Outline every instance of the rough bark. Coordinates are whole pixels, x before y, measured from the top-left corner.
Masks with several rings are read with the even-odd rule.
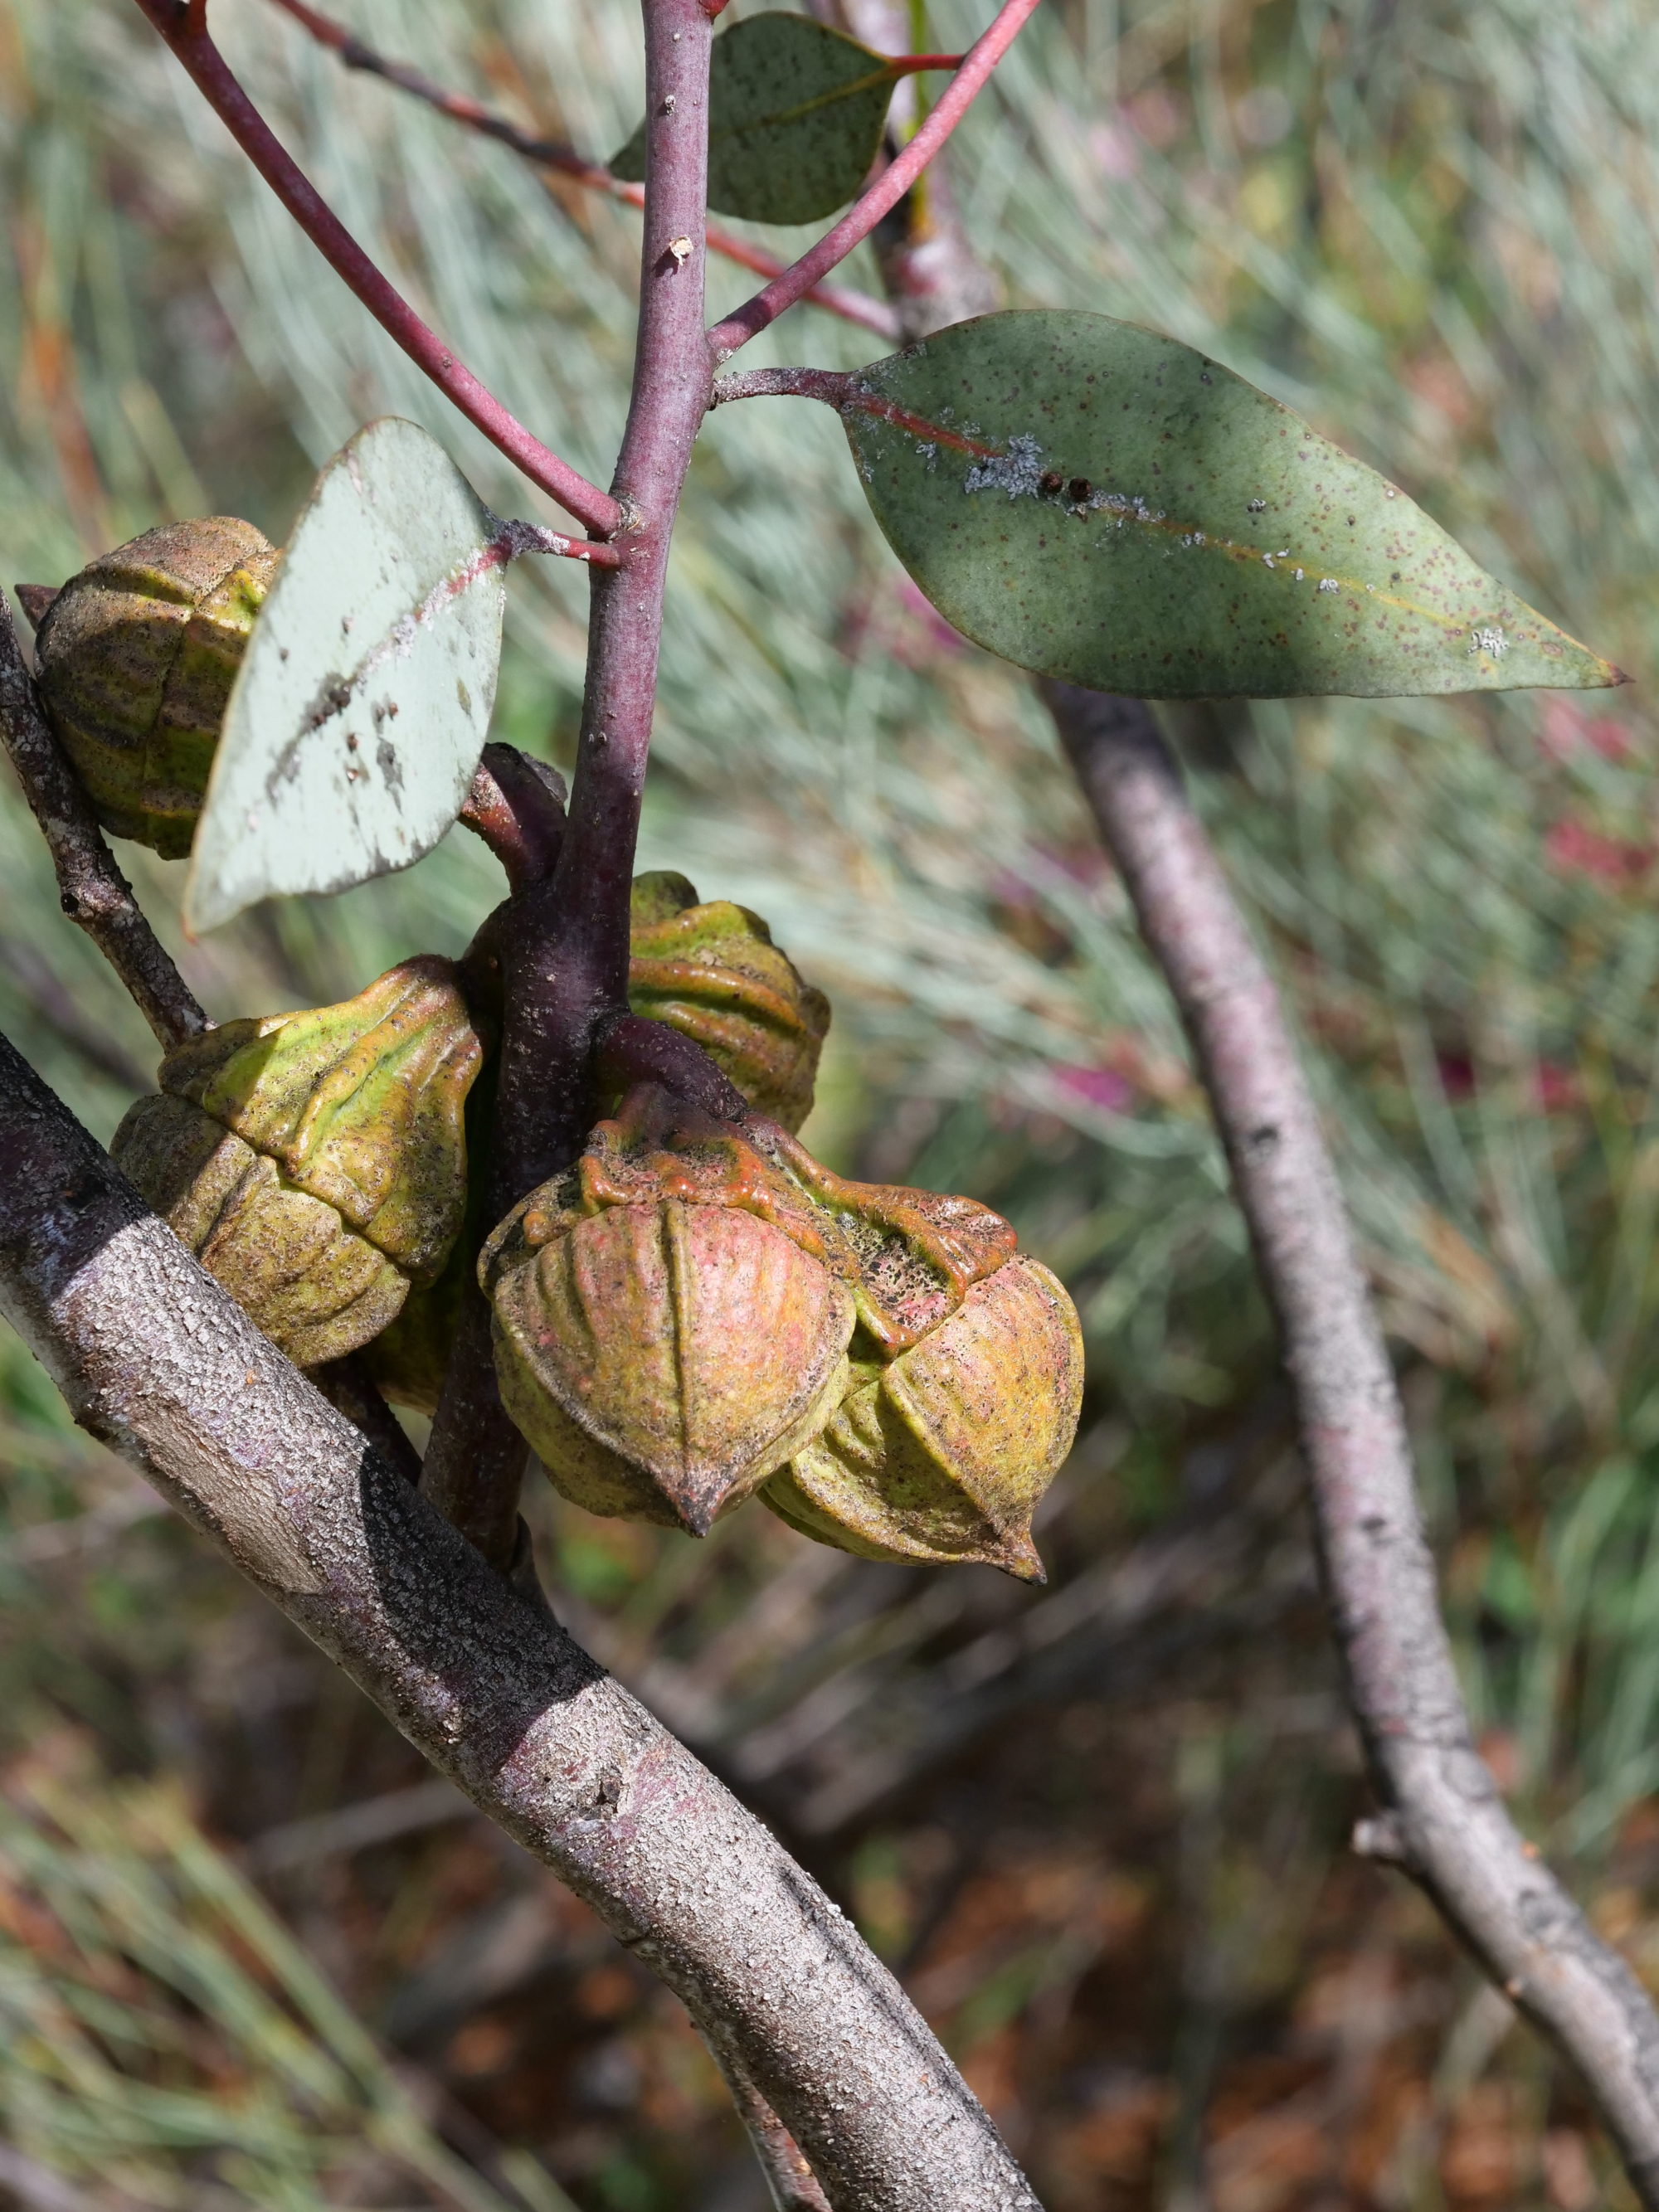
[[[0,1038],[0,1306],[49,1369],[81,1424],[125,1456],[357,1682],[426,1756],[486,1813],[593,1905],[615,1933],[678,1992],[708,2038],[737,2062],[811,2161],[836,2212],[1007,2212],[1036,2204],[995,2130],[896,1982],[826,1897],[726,1790],[559,1628],[532,1585],[497,1574],[256,1329],[137,1196],[10,1045]]]

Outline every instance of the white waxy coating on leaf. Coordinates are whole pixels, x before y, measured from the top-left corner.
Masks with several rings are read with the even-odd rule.
[[[462,805],[488,732],[500,655],[507,544],[497,523],[441,447],[416,424],[386,416],[362,429],[322,471],[297,522],[249,643],[228,707],[194,845],[184,915],[192,932],[214,927],[266,896],[338,890],[412,864],[441,839]]]

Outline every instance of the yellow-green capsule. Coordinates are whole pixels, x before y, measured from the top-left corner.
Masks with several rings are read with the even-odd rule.
[[[352,1000],[333,1006],[228,1023],[170,1052],[160,1068],[161,1097],[140,1101],[125,1116],[111,1150],[117,1163],[266,1334],[303,1366],[343,1356],[368,1342],[397,1316],[412,1285],[436,1282],[462,1225],[467,1184],[464,1104],[483,1056],[451,962],[425,956],[400,963]]]
[[[591,1212],[555,1187],[533,1194],[485,1246],[479,1273],[493,1306],[497,1374],[507,1407],[561,1492],[594,1514],[657,1522],[702,1535],[719,1515],[740,1503],[818,1430],[844,1391],[854,1304],[846,1285],[777,1227],[745,1209],[659,1192],[644,1202],[604,1204]]]
[[[751,1106],[793,1133],[811,1110],[818,1058],[831,1018],[824,994],[804,981],[758,916],[728,901],[701,902],[685,877],[665,871],[636,878],[633,896],[629,1001],[635,1013],[666,1023],[702,1046]]]
[[[57,593],[42,619],[36,641],[37,672],[47,712],[103,826],[174,859],[189,852],[231,690],[255,619],[280,556],[253,526],[234,518],[214,517],[161,526],[90,562]]]
[[[1044,1579],[1030,1532],[1032,1512],[1072,1447],[1082,1400],[1083,1353],[1078,1316],[1062,1285],[1038,1261],[1018,1254],[971,1286],[957,1311],[888,1363],[860,1363],[848,1392],[818,1437],[763,1486],[760,1496],[781,1519],[815,1540],[867,1558],[893,1560],[994,1564],[1025,1581]]]

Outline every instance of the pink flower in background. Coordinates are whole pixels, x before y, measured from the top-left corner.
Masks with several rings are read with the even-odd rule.
[[[1636,749],[1635,735],[1627,726],[1610,717],[1592,717],[1571,699],[1559,694],[1545,694],[1540,708],[1540,741],[1542,750],[1554,759],[1565,760],[1589,750],[1611,761],[1626,760]]]
[[[902,665],[917,670],[926,669],[942,657],[954,658],[967,651],[969,641],[940,616],[908,576],[901,578],[891,591],[854,604],[843,617],[841,635],[842,649],[854,659],[870,647],[885,652]]]
[[[1583,1103],[1582,1088],[1577,1071],[1559,1062],[1545,1059],[1537,1064],[1534,1092],[1534,1103],[1545,1113],[1562,1113],[1578,1110]],[[1444,1094],[1450,1103],[1462,1103],[1474,1097],[1478,1085],[1473,1060],[1462,1053],[1443,1052],[1437,1054],[1437,1065]]]
[[[1060,1066],[1054,1071],[1060,1084],[1080,1100],[1099,1110],[1120,1115],[1130,1112],[1136,1103],[1136,1091],[1125,1076],[1114,1068],[1073,1065]]]
[[[1473,1097],[1476,1088],[1474,1068],[1470,1057],[1462,1053],[1442,1052],[1436,1054],[1437,1067],[1442,1087],[1448,1100],[1454,1103],[1465,1101]]]
[[[1645,876],[1656,858],[1654,845],[1606,836],[1571,816],[1556,823],[1547,835],[1544,849],[1546,860],[1560,873],[1585,875],[1601,882],[1619,886],[1627,886]]]
[[[1547,1113],[1565,1113],[1577,1110],[1583,1103],[1582,1088],[1576,1071],[1553,1061],[1540,1061],[1537,1069],[1535,1094],[1538,1105]]]

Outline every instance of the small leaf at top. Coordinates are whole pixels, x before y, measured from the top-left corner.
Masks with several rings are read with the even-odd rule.
[[[710,210],[744,219],[798,224],[826,216],[857,195],[878,152],[896,76],[884,57],[838,32],[798,15],[766,12],[739,23],[714,40],[711,62],[708,203]],[[618,178],[639,181],[645,174],[645,126],[643,123],[609,165]]]
[[[1619,671],[1565,634],[1488,574],[1399,489],[1315,433],[1298,417],[1199,351],[1144,329],[1087,313],[1042,311],[1001,313],[955,325],[858,374],[841,411],[867,497],[896,555],[938,610],[966,635],[1018,665],[1103,690],[1149,697],[1413,695],[1528,687],[1592,688],[1624,681]]]
[[[266,896],[339,890],[412,864],[443,836],[463,805],[488,732],[501,650],[507,546],[499,525],[438,443],[413,423],[386,416],[362,428],[319,473],[254,627],[228,706],[193,848],[184,914],[192,932],[214,927]]]

